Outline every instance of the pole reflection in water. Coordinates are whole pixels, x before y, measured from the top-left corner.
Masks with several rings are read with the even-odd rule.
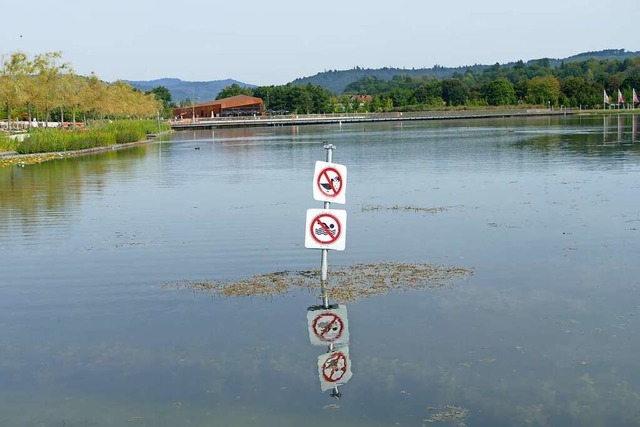
[[[343,396],[338,387],[347,383],[352,376],[352,365],[349,356],[349,334],[347,310],[345,305],[333,304],[326,308],[322,305],[309,307],[307,311],[307,321],[310,341],[312,345],[321,346],[327,346],[327,351],[318,357],[317,363],[319,380],[322,392],[331,390],[330,396],[338,399]]]
[[[617,141],[621,143],[622,137],[623,123],[623,119],[622,115],[618,115],[617,130]]]

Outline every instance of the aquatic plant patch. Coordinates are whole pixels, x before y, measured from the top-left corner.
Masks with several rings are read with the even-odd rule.
[[[332,299],[341,302],[351,302],[367,297],[401,291],[435,289],[450,285],[453,281],[468,278],[473,274],[473,270],[462,267],[435,265],[424,263],[377,262],[332,268],[329,275],[329,292]],[[216,280],[192,282],[188,281],[164,284],[163,288],[189,289],[229,297],[266,296],[284,294],[296,288],[319,289],[320,279],[320,270],[305,270],[301,271],[286,271],[263,274],[231,282],[227,282]]]

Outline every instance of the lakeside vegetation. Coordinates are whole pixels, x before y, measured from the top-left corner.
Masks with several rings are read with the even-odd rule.
[[[156,120],[163,104],[154,93],[143,93],[121,81],[106,83],[93,74],[86,76],[76,75],[70,65],[61,61],[61,52],[55,52],[40,54],[31,59],[24,52],[15,52],[2,60],[0,71],[0,120],[5,122],[7,131],[21,129],[29,131],[22,140],[12,139],[7,135],[0,134],[0,151],[16,151],[21,154],[76,150],[106,146],[143,140],[147,134],[169,130],[169,126]]]
[[[158,130],[165,131],[169,130],[169,125],[165,123],[159,124],[151,120],[138,120],[136,121],[119,121],[104,123],[97,123],[88,128],[70,130],[57,128],[49,129],[40,128],[32,130],[25,139],[16,145],[15,150],[20,154],[42,153],[47,152],[79,150],[84,149],[109,146],[145,140],[146,135],[159,132]]]
[[[29,133],[21,135],[22,139],[11,138],[7,135],[0,135],[0,152],[16,152],[20,154],[29,154],[73,151],[143,141],[150,134],[170,131],[170,126],[166,123],[159,123],[153,120],[128,120],[124,121],[112,121],[92,122],[85,128],[66,129],[60,128],[40,128],[32,129]]]
[[[9,138],[9,136],[0,134],[0,152],[9,151],[15,151],[17,144],[17,142]]]
[[[0,120],[8,120],[34,121],[47,123],[52,121],[61,122],[94,119],[136,119],[156,117],[162,106],[154,94],[145,94],[122,81],[107,83],[101,80],[93,73],[89,77],[75,74],[71,65],[62,61],[61,52],[40,53],[31,59],[23,52],[14,52],[2,61],[0,69],[0,102],[3,107],[0,111]]]
[[[477,108],[482,107],[567,107],[589,109],[602,109],[604,90],[610,95],[614,104],[618,89],[631,107],[632,89],[640,89],[640,57],[623,59],[593,59],[564,63],[555,67],[548,58],[527,63],[520,61],[504,66],[497,64],[491,66],[457,71],[449,78],[437,78],[431,75],[413,76],[406,74],[396,75],[387,80],[372,76],[362,78],[348,85],[341,94],[337,95],[324,87],[310,83],[299,85],[290,83],[282,86],[242,87],[236,84],[227,87],[218,94],[218,99],[239,94],[244,94],[263,98],[267,109],[274,111],[285,111],[297,114],[353,112],[388,112],[436,110],[457,107]]]

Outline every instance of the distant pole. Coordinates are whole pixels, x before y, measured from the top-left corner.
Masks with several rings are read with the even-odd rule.
[[[321,290],[323,301],[323,306],[325,309],[329,307],[328,298],[327,286],[328,278],[328,249],[322,249],[321,254]],[[331,164],[332,160],[332,150],[335,149],[335,146],[331,144],[325,144],[323,148],[327,150],[326,155],[326,162]],[[330,202],[324,201],[324,209],[330,209]]]
[[[192,123],[195,123],[195,89],[192,89]]]

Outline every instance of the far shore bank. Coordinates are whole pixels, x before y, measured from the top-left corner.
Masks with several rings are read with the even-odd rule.
[[[186,119],[170,121],[171,128],[175,130],[187,130],[250,127],[286,126],[292,126],[322,124],[339,124],[377,122],[395,122],[433,120],[447,120],[466,119],[547,116],[552,116],[608,114],[622,114],[638,112],[639,110],[590,110],[559,107],[561,108],[493,109],[489,108],[485,109],[476,108],[413,112],[373,113],[353,113],[267,116],[222,117]]]

